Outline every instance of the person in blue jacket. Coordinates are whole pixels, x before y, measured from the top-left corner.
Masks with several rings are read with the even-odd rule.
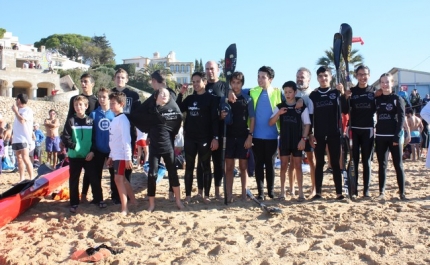
[[[93,143],[90,154],[93,156],[91,169],[92,171],[91,178],[96,178],[97,181],[91,182],[96,184],[92,189],[93,195],[99,194],[96,202],[94,197],[93,204],[98,204],[100,208],[104,208],[107,206],[103,199],[103,195],[101,185],[104,162],[109,156],[110,151],[109,144],[109,130],[111,122],[115,116],[109,107],[109,90],[103,87],[98,90],[98,97],[99,107],[90,113],[90,117],[94,120],[93,127],[93,132],[92,143]],[[109,167],[110,181],[114,183],[114,171],[112,167]]]

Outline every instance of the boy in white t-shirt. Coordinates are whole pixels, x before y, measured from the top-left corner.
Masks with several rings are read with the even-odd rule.
[[[126,95],[122,92],[114,92],[109,95],[111,111],[115,114],[115,118],[111,121],[109,142],[110,152],[109,157],[106,163],[109,167],[113,166],[115,174],[115,183],[117,187],[121,203],[121,214],[125,216],[129,211],[127,206],[128,198],[130,198],[130,203],[137,206],[137,202],[133,191],[129,181],[125,177],[125,169],[132,169],[132,160],[131,162],[132,152],[130,130],[130,124],[128,119],[123,112],[123,109],[126,102]]]

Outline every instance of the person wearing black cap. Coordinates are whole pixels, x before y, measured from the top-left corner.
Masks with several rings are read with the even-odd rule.
[[[341,114],[339,110],[341,98],[341,93],[339,90],[330,88],[330,83],[332,79],[331,69],[325,66],[321,66],[317,71],[317,78],[320,85],[317,89],[310,94],[309,110],[311,117],[311,130],[315,135],[311,135],[309,140],[313,148],[315,148],[316,166],[315,172],[316,190],[316,195],[311,199],[318,200],[323,198],[321,194],[322,190],[325,147],[328,146],[331,164],[333,171],[333,178],[336,190],[336,200],[344,200],[345,198],[342,194],[342,178],[339,161],[340,159],[341,132]]]

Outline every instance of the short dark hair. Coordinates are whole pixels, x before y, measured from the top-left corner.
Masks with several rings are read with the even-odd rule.
[[[28,98],[27,94],[19,93],[21,94],[18,94],[16,98],[19,99],[22,104],[27,104],[28,100]]]
[[[122,68],[117,68],[119,69],[115,72],[114,76],[115,78],[117,74],[120,73],[125,73],[127,78],[128,78],[128,74],[127,71]]]
[[[243,73],[239,71],[234,72],[231,76],[230,81],[230,83],[233,78],[237,80],[241,81],[242,86],[243,86],[245,82],[245,78]]]
[[[367,69],[370,75],[370,68],[367,66],[363,64],[360,64],[354,71],[355,74],[357,74],[359,70],[365,70]]]
[[[208,80],[207,79],[205,72],[197,71],[192,74],[192,79],[194,76],[198,76],[204,81]]]
[[[322,66],[318,68],[316,73],[317,73],[318,76],[320,73],[329,72],[331,75],[331,69],[327,66]]]
[[[95,81],[92,75],[88,73],[83,73],[85,74],[81,75],[80,80],[84,79],[85,78],[89,78],[92,84],[96,83],[95,82]]]
[[[295,91],[297,91],[297,84],[293,81],[288,81],[284,83],[282,87],[284,89],[287,87],[289,87],[293,89]]]
[[[114,92],[109,95],[109,100],[115,99],[113,100],[117,101],[117,103],[121,104],[126,102],[126,97],[125,93],[121,92]]]
[[[259,68],[258,72],[263,72],[267,73],[268,77],[271,79],[273,79],[275,77],[275,73],[273,69],[271,67],[267,66],[263,66]]]
[[[415,110],[411,108],[407,108],[406,110],[406,114],[414,114],[415,112]]]
[[[165,71],[159,70],[157,70],[155,71],[151,74],[151,78],[157,80],[155,81],[158,81],[156,82],[161,84],[161,83],[165,84],[166,82],[166,76]]]
[[[57,113],[54,109],[50,109],[48,113],[54,112],[56,115]]]

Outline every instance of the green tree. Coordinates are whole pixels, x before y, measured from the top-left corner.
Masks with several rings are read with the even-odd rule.
[[[91,38],[91,41],[83,43],[82,47],[80,51],[85,62],[89,61],[91,65],[114,64],[114,60],[115,54],[110,44],[105,35],[101,36],[95,36]]]
[[[56,49],[61,53],[68,57],[71,60],[78,61],[82,55],[80,52],[82,49],[82,45],[91,41],[91,37],[84,36],[77,34],[55,34],[47,37],[48,38],[43,38],[39,41],[34,43],[35,47],[39,48],[44,45],[47,49],[51,48]]]
[[[204,72],[205,68],[204,70],[204,66],[202,62],[202,60],[200,57],[200,63],[199,61],[200,66],[199,71]]]
[[[4,33],[6,33],[6,29],[2,28],[0,28],[0,38],[1,40],[4,36]]]
[[[221,58],[218,62],[219,71],[220,71],[219,79],[223,81],[227,80],[226,79],[224,72],[225,63],[225,59],[223,58]]]
[[[163,64],[149,64],[149,65],[142,68],[138,71],[136,72],[134,80],[130,80],[129,83],[130,85],[135,87],[141,90],[151,93],[153,92],[153,90],[150,83],[151,81],[151,75],[154,71],[159,70],[161,70],[168,76],[172,74],[169,68],[165,68]],[[173,89],[177,86],[172,84],[176,84],[175,83],[174,81],[169,81],[168,79],[167,84],[167,85]],[[171,85],[173,85],[174,86],[172,88]],[[169,83],[172,82],[174,83]]]
[[[194,72],[200,71],[199,70],[199,63],[197,59],[195,59],[195,65]]]
[[[332,84],[333,86],[336,81],[336,72],[334,62],[334,57],[333,48],[330,49],[325,51],[325,56],[320,57],[317,61],[316,64],[319,66],[324,66],[328,67],[332,70],[333,78],[331,86]],[[362,55],[358,54],[358,50],[355,49],[350,52],[352,53],[351,54],[349,63],[349,67],[350,71],[348,75],[353,76],[354,72],[353,69],[364,62],[364,58]],[[341,72],[345,72],[345,63],[342,56],[341,57],[340,65],[339,67],[341,71]],[[340,77],[341,82],[345,84],[345,74],[341,74],[341,79]]]

